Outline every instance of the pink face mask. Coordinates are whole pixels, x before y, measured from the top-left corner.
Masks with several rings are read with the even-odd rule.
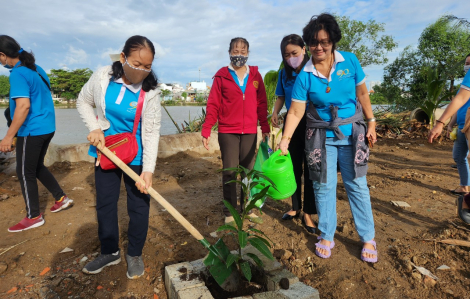
[[[294,70],[298,68],[301,64],[304,59],[304,54],[302,54],[298,56],[289,57],[291,58],[287,59],[287,64],[293,68]]]

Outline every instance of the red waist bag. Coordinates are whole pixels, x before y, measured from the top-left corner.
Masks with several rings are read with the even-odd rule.
[[[112,152],[121,160],[126,164],[132,163],[138,152],[138,146],[136,138],[136,134],[142,111],[145,94],[145,92],[141,89],[136,110],[135,120],[134,118],[133,133],[128,132],[112,135],[105,137],[105,146]],[[99,164],[103,170],[109,170],[117,168],[116,164],[110,160],[98,150],[98,158]]]

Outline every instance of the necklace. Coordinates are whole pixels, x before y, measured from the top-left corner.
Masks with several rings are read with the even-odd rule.
[[[329,82],[330,82],[328,78],[326,78],[326,83],[322,80],[324,79],[319,76],[316,77],[320,80],[320,82],[327,85],[325,92],[328,93],[331,91],[331,87],[329,87]],[[331,60],[328,72],[328,76],[330,76],[330,73],[333,65],[334,57],[334,55],[332,60],[331,58]],[[318,68],[317,70],[314,59],[312,58],[313,63],[318,75],[321,74],[318,72]]]

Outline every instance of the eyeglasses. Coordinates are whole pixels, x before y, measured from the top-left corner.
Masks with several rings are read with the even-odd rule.
[[[328,47],[332,44],[330,40],[326,40],[320,41],[314,40],[310,42],[309,46],[313,48],[317,48],[319,44],[323,47],[321,48],[326,48]]]

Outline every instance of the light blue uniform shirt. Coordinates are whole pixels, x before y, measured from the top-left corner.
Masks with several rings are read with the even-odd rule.
[[[235,71],[229,65],[229,70],[231,74],[234,79],[234,80],[240,88],[243,94],[245,93],[247,82],[249,77],[249,73],[246,73],[245,77],[243,81],[243,84],[241,84],[240,80],[239,80],[237,75]],[[249,69],[248,64],[247,67],[248,71]]]
[[[121,133],[133,132],[133,127],[140,90],[123,84],[121,79],[110,82],[107,88],[105,98],[106,110],[105,108],[106,118],[110,123],[110,128],[104,131],[104,137]],[[138,146],[138,154],[130,164],[131,165],[142,165],[143,161],[142,152],[141,122],[139,122],[136,134],[136,138]],[[96,147],[90,146],[88,154],[93,157],[97,158]]]
[[[362,85],[365,81],[365,75],[357,58],[353,53],[339,51],[335,51],[335,60],[328,79],[316,70],[311,60],[307,63],[302,71],[298,75],[293,88],[292,95],[292,101],[302,102],[304,103],[308,101],[313,104],[316,108],[320,117],[327,122],[333,120],[329,106],[333,105],[338,107],[338,117],[343,118],[348,118],[354,115],[357,101],[356,94],[356,87]],[[348,124],[339,127],[342,132],[346,137],[352,135],[352,124]],[[326,130],[326,137],[333,137],[335,136],[332,130]],[[327,84],[327,79],[329,82],[330,92],[326,94]]]
[[[457,114],[457,118],[456,122],[458,126],[459,130],[462,130],[465,124],[465,121],[467,110],[470,106],[470,99],[469,99],[464,106],[463,106],[458,110]],[[464,78],[463,82],[461,84],[461,88],[465,89],[470,91],[470,71],[468,71]]]
[[[282,69],[279,73],[275,94],[277,96],[281,96],[285,97],[285,104],[287,111],[290,108],[292,100],[292,92],[297,75],[297,74],[294,70],[292,73],[293,78],[290,81],[288,78],[285,69]]]
[[[30,107],[29,112],[23,124],[20,128],[17,135],[20,137],[31,136],[35,136],[49,134],[56,131],[55,120],[55,112],[51,93],[48,87],[38,74],[38,73],[47,81],[50,87],[50,81],[45,71],[40,67],[36,65],[37,72],[34,71],[24,66],[20,66],[21,62],[18,62],[11,71],[9,79],[10,85],[10,113],[12,120],[16,109],[16,103],[15,99],[20,98],[29,98],[30,102]]]

